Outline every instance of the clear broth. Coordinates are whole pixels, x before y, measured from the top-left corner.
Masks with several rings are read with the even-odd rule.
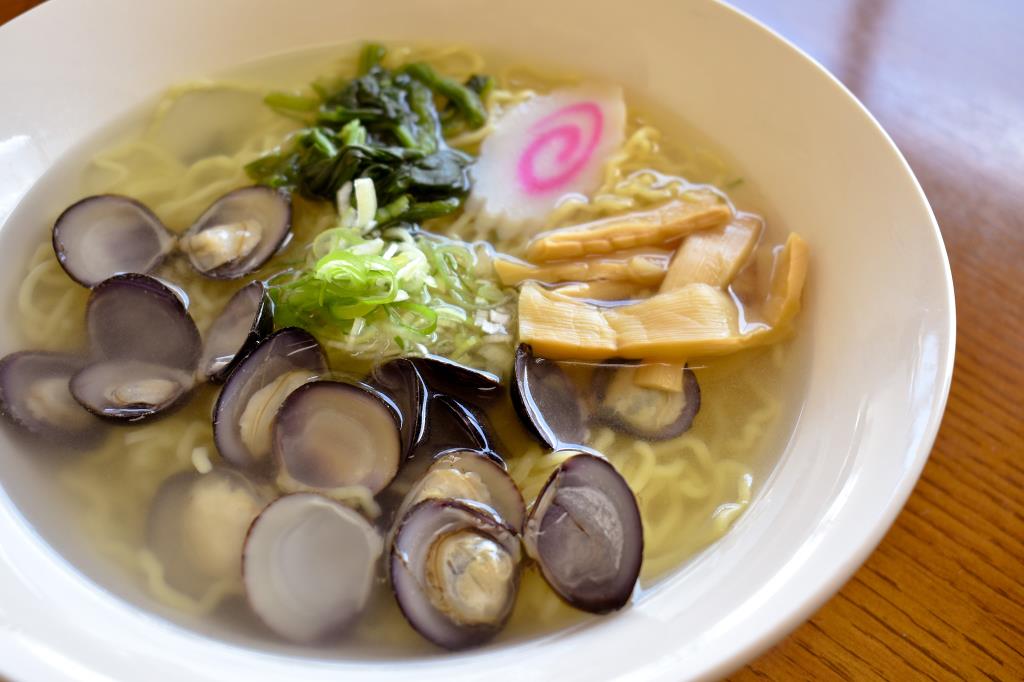
[[[702,408],[691,430],[676,440],[654,445],[601,428],[592,430],[587,442],[609,456],[637,492],[645,525],[647,549],[637,600],[653,598],[662,579],[686,564],[727,531],[769,476],[792,421],[782,397],[793,393],[793,380],[784,360],[785,346],[775,346],[701,363],[695,369],[702,390]],[[191,466],[197,456],[216,460],[209,418],[217,388],[203,385],[183,410],[152,424],[113,431],[104,446],[93,452],[70,455],[27,444],[21,450],[41,450],[36,464],[55,478],[53,510],[66,510],[33,520],[77,565],[114,592],[180,622],[218,636],[290,651],[254,620],[241,598],[230,598],[209,614],[190,614],[153,597],[131,551],[143,547],[148,502],[164,478]],[[64,206],[85,194],[117,190],[121,185],[94,161],[96,154],[139,136],[157,105],[150,103],[96,134],[67,156],[36,186],[11,220],[35,225],[35,249],[23,249],[40,279],[32,303],[54,323],[44,328],[12,303],[9,319],[19,319],[17,348],[65,350],[83,346],[86,291],[62,275],[49,248],[49,225]],[[166,128],[163,144],[188,162],[226,153],[260,135],[281,135],[290,125],[268,114],[255,95],[250,104],[217,105],[215,125],[209,126],[209,106],[201,105]],[[382,579],[370,608],[343,644],[322,649],[348,656],[416,655],[438,651],[408,627]],[[666,153],[684,162],[691,182],[735,183],[739,176],[711,143],[685,125],[635,97],[627,96],[635,123],[649,121],[665,132]],[[333,47],[259,61],[222,75],[222,79],[257,92],[278,88],[297,89],[351,61],[352,47]],[[531,565],[525,570],[516,610],[498,643],[538,637],[594,618],[562,604]],[[489,415],[510,453],[508,465],[529,503],[554,465],[543,463],[541,449],[525,433],[509,405]],[[181,263],[172,263],[164,274],[191,294],[193,316],[203,332],[227,297],[246,282],[215,282],[198,276]],[[297,258],[306,242],[324,223],[323,207],[302,204],[292,245],[274,262]],[[183,230],[202,207],[195,201],[159,213],[171,229]],[[752,182],[746,180],[727,191],[739,208],[755,211],[763,205]],[[129,166],[142,178],[157,168],[142,156]],[[332,369],[362,375],[365,365],[346,366],[333,357]],[[530,79],[528,67],[520,78],[529,83],[559,83],[559,78]],[[506,72],[515,62],[499,57],[486,60]],[[664,478],[662,487],[635,485],[656,476]],[[761,248],[779,237],[770,224]]]

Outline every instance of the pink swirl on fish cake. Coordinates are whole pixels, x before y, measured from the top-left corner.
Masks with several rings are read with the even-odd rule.
[[[562,187],[574,179],[590,160],[601,138],[604,125],[604,116],[600,107],[593,100],[568,105],[537,121],[530,129],[536,135],[525,148],[517,163],[517,179],[528,194],[541,194]],[[549,149],[551,145],[560,145],[555,158],[560,166],[554,173],[545,177],[538,172],[537,165],[539,155]],[[590,133],[585,142],[583,126],[570,120],[551,127],[552,122],[572,117],[580,114],[589,120]]]

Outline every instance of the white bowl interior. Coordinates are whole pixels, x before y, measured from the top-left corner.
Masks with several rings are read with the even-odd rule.
[[[8,309],[27,255],[39,240],[78,170],[73,146],[174,82],[222,71],[245,61],[316,45],[368,38],[464,42],[617,80],[713,139],[765,199],[757,205],[777,231],[799,231],[811,245],[812,265],[798,337],[790,348],[787,388],[801,387],[789,402],[792,433],[780,434],[781,461],[753,504],[728,535],[623,613],[544,639],[453,656],[387,663],[319,657],[297,658],[206,638],[140,611],[93,585],[50,548],[39,533],[111,590],[136,601],[148,599],[132,586],[114,584],[66,524],[67,506],[54,499],[48,468],[18,455],[19,443],[0,435],[0,582],[6,595],[0,617],[0,672],[27,679],[38,673],[92,670],[122,678],[144,662],[153,679],[330,677],[355,671],[382,679],[447,679],[454,674],[486,669],[496,680],[528,677],[588,680],[629,674],[636,679],[672,679],[721,673],[788,631],[838,587],[879,540],[910,491],[934,437],[948,388],[953,345],[952,292],[945,255],[929,208],[905,162],[879,127],[837,82],[767,30],[725,7],[709,2],[650,2],[640,10],[621,3],[591,3],[585,13],[571,3],[442,1],[430,3],[298,1],[289,3],[187,0],[161,5],[54,0],[0,30],[0,78],[11,95],[0,116],[0,286]],[[4,326],[0,348],[12,349],[14,334]],[[49,167],[43,190],[25,194]],[[50,48],[41,54],[35,47],[42,35]]]

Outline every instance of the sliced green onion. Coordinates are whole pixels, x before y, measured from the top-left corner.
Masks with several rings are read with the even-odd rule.
[[[436,330],[438,317],[437,312],[428,306],[410,301],[403,301],[394,305],[393,309],[397,313],[396,317],[398,324],[419,334],[425,336],[431,334]]]
[[[354,181],[353,185],[356,199],[357,211],[355,222],[355,227],[364,232],[373,226],[375,217],[377,210],[377,203],[375,190],[373,180],[369,178],[359,178]]]
[[[484,357],[511,359],[511,344],[497,339],[509,339],[508,326],[514,318],[511,308],[483,314],[496,306],[509,305],[513,294],[499,286],[485,254],[478,254],[472,245],[411,231],[402,227],[388,227],[375,236],[362,234],[366,226],[397,206],[377,207],[374,182],[364,177],[340,190],[338,226],[323,231],[313,239],[305,268],[283,272],[270,280],[277,324],[301,326],[315,333],[330,348],[377,361],[407,353],[437,352],[478,364]],[[485,349],[496,345],[509,345],[499,354]],[[503,370],[486,360],[488,368]],[[356,207],[349,202],[354,193]]]

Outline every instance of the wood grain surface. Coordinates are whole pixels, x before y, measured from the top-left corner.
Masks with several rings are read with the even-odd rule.
[[[936,212],[950,257],[957,297],[958,335],[955,372],[946,416],[920,483],[883,543],[839,594],[783,642],[734,675],[731,680],[1024,680],[1024,0],[733,0],[736,5],[772,27],[823,63],[869,107],[908,158]],[[0,24],[37,4],[34,0],[0,0]]]

